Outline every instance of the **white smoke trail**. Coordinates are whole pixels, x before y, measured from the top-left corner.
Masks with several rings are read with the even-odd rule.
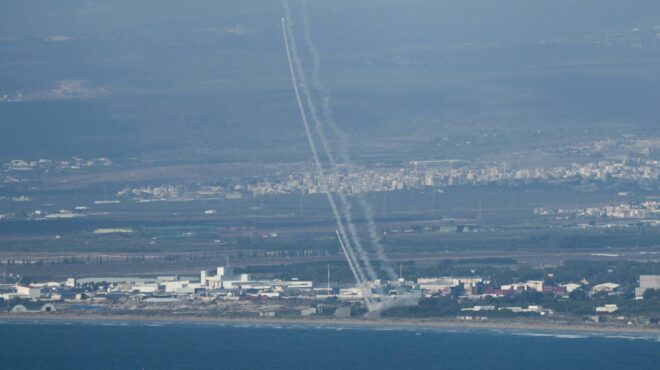
[[[334,199],[325,180],[325,174],[313,138],[299,91],[298,84],[290,50],[287,30],[290,26],[287,20],[286,25],[283,17],[282,23],[285,45],[294,91],[302,121],[304,126],[308,143],[311,149],[323,192],[326,194],[329,203],[338,228],[338,233],[346,244],[342,243],[342,248],[344,248],[349,260],[349,265],[354,266],[353,270],[359,287],[362,289],[364,297],[368,307],[371,307],[371,295],[369,290],[365,285],[366,279],[363,272],[351,247],[343,224]]]
[[[302,0],[303,26],[305,43],[311,54],[313,63],[312,76],[312,82],[319,95],[322,102],[322,111],[325,121],[336,136],[338,143],[338,154],[341,159],[346,165],[350,165],[351,161],[348,152],[347,138],[343,131],[336,125],[332,113],[330,102],[330,94],[328,90],[322,82],[320,77],[321,59],[320,54],[311,36],[310,26],[306,0]],[[395,280],[397,276],[385,252],[377,232],[372,210],[371,206],[359,191],[355,196],[364,214],[370,239],[378,258],[381,262],[381,267],[386,273],[391,280]],[[318,130],[322,131],[324,129],[319,124]],[[336,164],[333,159],[331,162],[336,169]]]
[[[352,272],[356,279],[357,282],[358,280],[358,275],[354,262],[351,258],[347,258],[347,261]],[[347,256],[349,252],[348,251],[345,245],[339,232],[337,230],[336,232],[337,236],[342,250],[346,256]]]
[[[356,196],[361,207],[366,221],[370,240],[376,252],[377,256],[381,262],[381,269],[383,269],[391,280],[397,279],[397,275],[394,270],[389,259],[385,253],[384,248],[380,240],[376,227],[373,214],[373,210],[371,206],[359,192]]]
[[[305,43],[312,56],[313,67],[312,72],[312,81],[321,98],[322,102],[321,106],[324,118],[333,132],[337,139],[338,145],[338,156],[346,163],[350,163],[348,152],[348,140],[345,134],[335,123],[332,115],[329,92],[321,81],[320,76],[321,61],[320,52],[311,38],[311,34],[306,0],[302,0],[303,27]]]
[[[326,139],[322,124],[317,112],[311,96],[302,64],[298,51],[294,33],[292,31],[290,22],[287,22],[287,29],[289,35],[292,58],[293,62],[296,66],[295,71],[297,71],[300,88],[305,96],[310,115],[315,124],[315,131],[318,137],[325,155],[330,163],[331,167],[336,171],[336,164],[327,139]],[[350,203],[343,192],[339,191],[337,193],[342,214],[346,222],[351,240],[371,280],[377,280],[377,275],[370,261],[367,253],[361,243],[356,229],[352,220],[351,207]],[[290,20],[290,12],[287,1],[284,0],[284,5],[286,20]],[[351,250],[350,245],[347,244]]]

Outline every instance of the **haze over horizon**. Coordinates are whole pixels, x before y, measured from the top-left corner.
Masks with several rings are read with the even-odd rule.
[[[470,159],[539,147],[649,133],[658,123],[659,112],[660,4],[646,0],[629,4],[616,1],[543,1],[530,4],[524,1],[462,2],[333,1],[308,4],[312,33],[322,56],[321,77],[330,91],[337,123],[349,136],[350,149],[357,161],[405,162],[409,160],[457,158]],[[0,158],[55,158],[108,156],[116,160],[136,157],[178,162],[309,162],[309,155],[290,90],[279,22],[283,13],[280,3],[263,1],[197,2],[183,6],[177,2],[80,1],[44,2],[7,1],[0,16],[0,115],[2,122]],[[299,18],[301,6],[293,1],[292,12]],[[300,31],[302,20],[294,21],[294,30]]]

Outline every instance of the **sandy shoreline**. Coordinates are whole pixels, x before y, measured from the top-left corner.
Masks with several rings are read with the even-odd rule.
[[[471,322],[444,319],[373,319],[357,318],[345,319],[323,318],[235,318],[161,315],[107,315],[91,314],[87,315],[23,313],[24,314],[0,314],[0,321],[27,321],[56,322],[75,321],[92,323],[113,322],[158,323],[181,323],[235,325],[260,325],[269,326],[292,325],[337,327],[346,326],[361,328],[415,329],[460,330],[487,330],[510,331],[514,332],[523,330],[545,332],[595,333],[602,334],[631,334],[660,335],[660,327],[649,327],[614,325],[567,324],[547,322],[509,321],[498,320]]]

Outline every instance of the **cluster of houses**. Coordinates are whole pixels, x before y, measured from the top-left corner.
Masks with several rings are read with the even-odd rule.
[[[588,282],[558,284],[537,280],[502,285],[498,287],[492,285],[490,280],[477,277],[467,277],[463,278],[451,277],[438,277],[434,278],[418,278],[416,283],[426,297],[452,295],[474,300],[480,300],[488,297],[501,298],[527,292],[534,292],[551,295],[555,297],[568,299],[573,291],[581,289],[588,295],[603,293],[615,295],[619,293],[621,285],[610,282],[599,284],[588,287]],[[505,306],[497,307],[493,305],[476,306],[462,308],[461,311],[466,312],[506,311],[514,313],[534,313],[542,316],[552,314],[552,310],[536,305],[531,305],[525,308],[517,306]],[[660,289],[660,275],[641,275],[640,280],[640,285],[635,291],[635,299],[643,299],[644,292],[649,289]],[[597,313],[616,313],[620,308],[615,304],[605,304],[594,308]]]
[[[544,281],[534,280],[497,286],[492,285],[490,280],[479,277],[467,277],[463,278],[449,277],[440,277],[436,278],[420,278],[416,281],[424,293],[428,297],[435,295],[457,295],[472,299],[481,299],[487,297],[499,298],[511,295],[532,291],[566,297],[573,291],[581,287],[582,284],[571,283],[563,284],[551,284]],[[595,292],[608,289],[612,290],[618,288],[618,285],[609,283],[595,286],[591,289]]]

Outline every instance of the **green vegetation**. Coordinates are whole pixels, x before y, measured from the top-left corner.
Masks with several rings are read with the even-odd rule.
[[[450,297],[438,297],[440,298],[422,299],[416,306],[406,307],[395,307],[387,310],[382,313],[382,316],[387,317],[417,317],[422,318],[448,316],[455,316],[459,313],[462,306],[454,299]]]
[[[601,249],[605,247],[657,247],[660,236],[660,229],[647,227],[640,229],[615,228],[611,229],[579,230],[572,229],[547,231],[530,230],[486,231],[488,232],[468,233],[445,234],[441,237],[420,235],[416,237],[389,237],[384,241],[388,250],[393,252],[447,250],[515,250],[538,249]]]

